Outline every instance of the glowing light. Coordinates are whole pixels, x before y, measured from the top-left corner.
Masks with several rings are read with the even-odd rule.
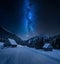
[[[34,23],[33,18],[34,20],[33,16],[34,12],[33,14],[34,10],[33,12],[34,7],[33,9],[32,1],[31,3],[30,0],[24,0],[23,9],[24,10],[23,15],[24,13],[23,22],[22,20],[23,24],[22,22],[24,29],[24,34],[25,32],[26,36],[29,36],[29,34],[34,32],[34,26],[33,25]]]

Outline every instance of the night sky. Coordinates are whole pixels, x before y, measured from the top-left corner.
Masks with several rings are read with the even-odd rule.
[[[59,34],[60,32],[60,0],[31,0],[32,4],[35,5],[35,18],[36,18],[34,22],[35,22],[35,32],[38,34],[45,34],[50,35]],[[21,24],[22,26],[21,22],[22,24],[22,19],[24,19],[23,16],[23,11],[22,13],[23,7],[23,2],[26,0],[0,0],[0,25],[4,26],[6,28],[10,31],[22,37],[21,32],[22,34],[21,28],[22,30]]]

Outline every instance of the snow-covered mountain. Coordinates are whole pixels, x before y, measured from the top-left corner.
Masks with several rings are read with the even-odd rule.
[[[23,40],[16,35],[12,33],[3,27],[0,26],[0,41],[4,42],[7,46],[7,43],[9,45],[10,44],[8,38],[14,39],[15,40],[17,44],[19,44],[23,45]]]
[[[51,37],[45,35],[41,35],[33,37],[25,41],[24,41],[16,35],[12,33],[6,29],[0,26],[0,41],[2,41],[6,44],[4,45],[10,45],[10,43],[8,39],[8,38],[13,39],[15,40],[17,44],[23,45],[34,48],[41,49],[42,49],[45,43],[50,43],[53,47],[55,49],[60,49],[60,35],[55,35]]]
[[[26,45],[30,47],[39,48],[37,49],[42,49],[43,45],[46,43],[50,43],[53,47],[55,49],[60,49],[60,35],[56,35],[49,37],[48,37],[44,35],[39,35],[41,36],[38,36],[31,38],[25,42],[27,42],[27,44]]]

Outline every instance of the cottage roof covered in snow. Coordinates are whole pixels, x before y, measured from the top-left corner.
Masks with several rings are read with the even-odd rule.
[[[2,42],[0,42],[0,47],[1,49],[4,45],[4,43]]]
[[[53,48],[51,44],[49,43],[45,43],[43,47],[44,48]]]
[[[8,38],[8,39],[12,45],[17,45],[16,41],[12,39]]]

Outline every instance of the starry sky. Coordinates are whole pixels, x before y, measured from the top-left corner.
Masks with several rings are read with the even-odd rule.
[[[35,22],[35,28],[34,29],[37,34],[46,34],[50,35],[59,34],[60,32],[60,1],[58,0],[31,0],[31,3],[35,6],[34,11],[35,9],[34,13],[35,12],[34,16],[35,14],[34,18],[35,16],[34,24]],[[22,30],[21,32],[22,26],[21,28],[22,23],[22,19],[24,19],[23,16],[23,11],[22,13],[23,9],[23,2],[26,0],[0,0],[0,25],[1,25],[10,31],[20,36],[21,36]]]

